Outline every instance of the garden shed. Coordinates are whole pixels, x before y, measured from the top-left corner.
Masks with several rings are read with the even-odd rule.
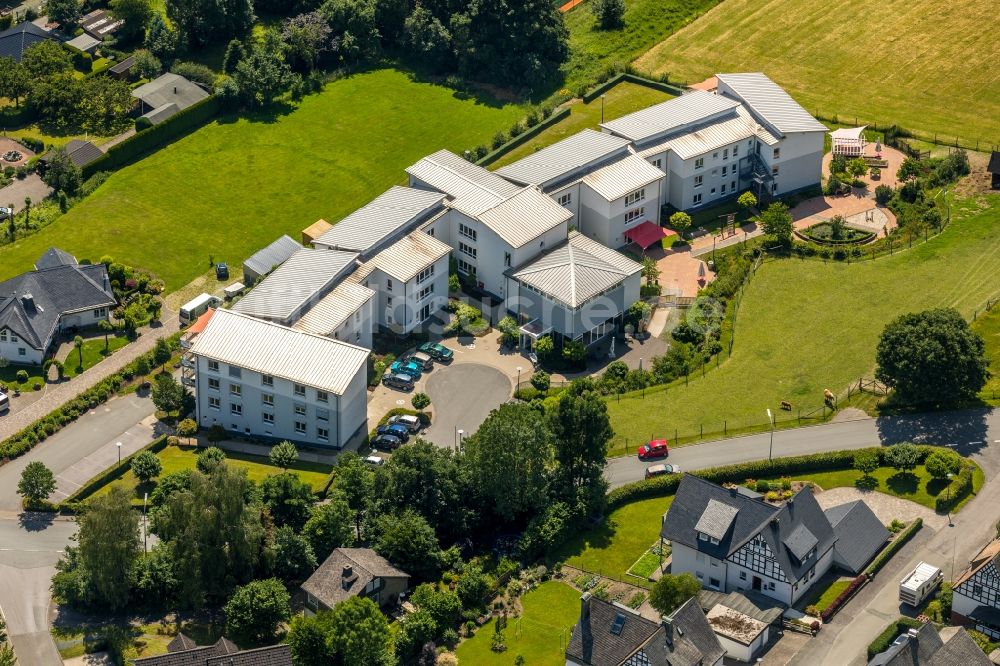
[[[243,263],[244,285],[251,285],[258,280],[283,263],[303,247],[288,235],[283,235],[271,244],[254,254]]]

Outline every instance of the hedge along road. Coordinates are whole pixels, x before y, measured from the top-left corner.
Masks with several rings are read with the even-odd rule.
[[[773,432],[773,458],[907,442],[942,445],[952,447],[963,456],[974,457],[989,479],[1000,469],[1000,410],[977,409],[951,412],[872,418],[778,431]],[[683,472],[768,458],[771,447],[771,433],[763,433],[679,448],[671,451],[666,461],[680,466]],[[610,459],[606,467],[605,476],[612,488],[643,479],[646,467],[663,461],[641,461],[634,455]]]

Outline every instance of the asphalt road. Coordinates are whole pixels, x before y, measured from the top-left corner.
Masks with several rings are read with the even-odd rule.
[[[979,409],[908,416],[870,418],[773,432],[773,457],[779,457],[808,454],[831,450],[862,448],[875,445],[888,445],[905,441],[953,446],[961,455],[972,456],[1000,437],[1000,411]],[[766,433],[677,448],[670,452],[667,462],[679,465],[683,471],[688,471],[767,458],[772,435]],[[646,467],[661,461],[642,462],[633,455],[610,459],[604,474],[613,488],[642,478]],[[1000,461],[994,463],[989,457],[980,461],[988,475],[1000,468]]]
[[[513,389],[512,382],[504,373],[490,366],[472,363],[462,363],[448,367],[446,371],[432,373],[427,381],[425,389],[432,401],[432,405],[448,405],[447,409],[437,410],[431,426],[421,436],[441,447],[454,448],[456,441],[456,432],[459,428],[467,434],[474,432],[495,407],[508,400]]]

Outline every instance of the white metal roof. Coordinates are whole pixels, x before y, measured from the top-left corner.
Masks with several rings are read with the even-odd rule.
[[[432,210],[441,206],[446,196],[441,193],[400,186],[394,186],[337,223],[313,242],[337,249],[355,251],[366,255],[379,249],[380,244]]]
[[[360,284],[350,281],[344,281],[307,312],[299,321],[294,324],[293,328],[315,334],[329,336],[339,327],[375,296],[374,291]]]
[[[358,257],[358,253],[302,248],[257,285],[231,309],[248,315],[275,320],[285,320],[309,300],[328,287],[349,270]]]
[[[763,73],[734,73],[717,75],[717,80],[738,97],[765,123],[771,125],[778,133],[821,131],[825,132],[829,129],[818,121],[801,106],[784,90]],[[720,91],[725,89],[720,85]]]
[[[516,183],[537,185],[541,187],[617,156],[625,156],[630,140],[588,128],[497,170],[496,173]]]
[[[689,124],[703,122],[713,117],[732,111],[740,103],[699,89],[683,95],[601,124],[606,130],[640,143],[678,130]]]
[[[248,268],[258,275],[264,275],[287,260],[303,247],[298,242],[286,235],[283,235],[268,246],[260,250],[243,262],[244,269]]]
[[[642,266],[623,255],[573,230],[569,235],[567,241],[520,267],[511,274],[514,278],[575,309],[592,298],[615,287],[627,277],[640,271]]]
[[[450,246],[419,230],[411,233],[384,249],[362,265],[348,278],[352,281],[360,282],[370,274],[374,269],[378,268],[388,275],[402,282],[407,282],[415,277],[420,272],[451,251]]]
[[[217,310],[203,332],[196,337],[192,349],[193,354],[252,371],[268,374],[339,395],[343,395],[351,381],[367,361],[369,350],[360,347],[241,314],[230,310]]]
[[[522,189],[515,195],[480,213],[477,218],[513,248],[518,248],[535,239],[544,233],[572,217],[572,213],[536,188],[531,185]]]
[[[448,195],[453,207],[472,217],[514,195],[519,191],[520,187],[489,171],[466,160],[446,150],[442,150],[423,158],[405,170],[409,175]]]
[[[736,116],[722,119],[699,126],[670,137],[639,152],[640,157],[649,157],[670,149],[682,159],[689,159],[748,138],[756,136],[767,145],[774,145],[779,141],[767,129],[756,122],[747,110],[740,106],[736,108]]]
[[[914,591],[918,591],[921,585],[930,580],[934,579],[940,572],[939,568],[924,562],[920,562],[914,570],[901,583],[901,587]]]
[[[608,201],[614,201],[624,196],[664,177],[665,173],[652,165],[639,155],[629,155],[628,157],[604,167],[584,177],[581,181]]]

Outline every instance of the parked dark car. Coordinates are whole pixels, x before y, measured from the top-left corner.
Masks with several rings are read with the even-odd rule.
[[[394,450],[403,444],[403,441],[394,435],[386,434],[379,434],[369,442],[372,449]]]
[[[216,264],[216,276],[218,280],[225,280],[229,279],[229,275],[228,264],[220,262]]]
[[[402,374],[397,374],[387,373],[383,378],[383,384],[391,388],[394,388],[406,391],[412,390],[414,386],[414,382],[411,376]]]
[[[409,440],[409,431],[404,425],[387,425],[378,426],[376,431],[379,436],[385,434],[397,437],[405,443]]]
[[[453,358],[454,352],[441,344],[433,342],[427,342],[422,344],[418,348],[418,352],[425,353],[437,362],[450,362]]]

